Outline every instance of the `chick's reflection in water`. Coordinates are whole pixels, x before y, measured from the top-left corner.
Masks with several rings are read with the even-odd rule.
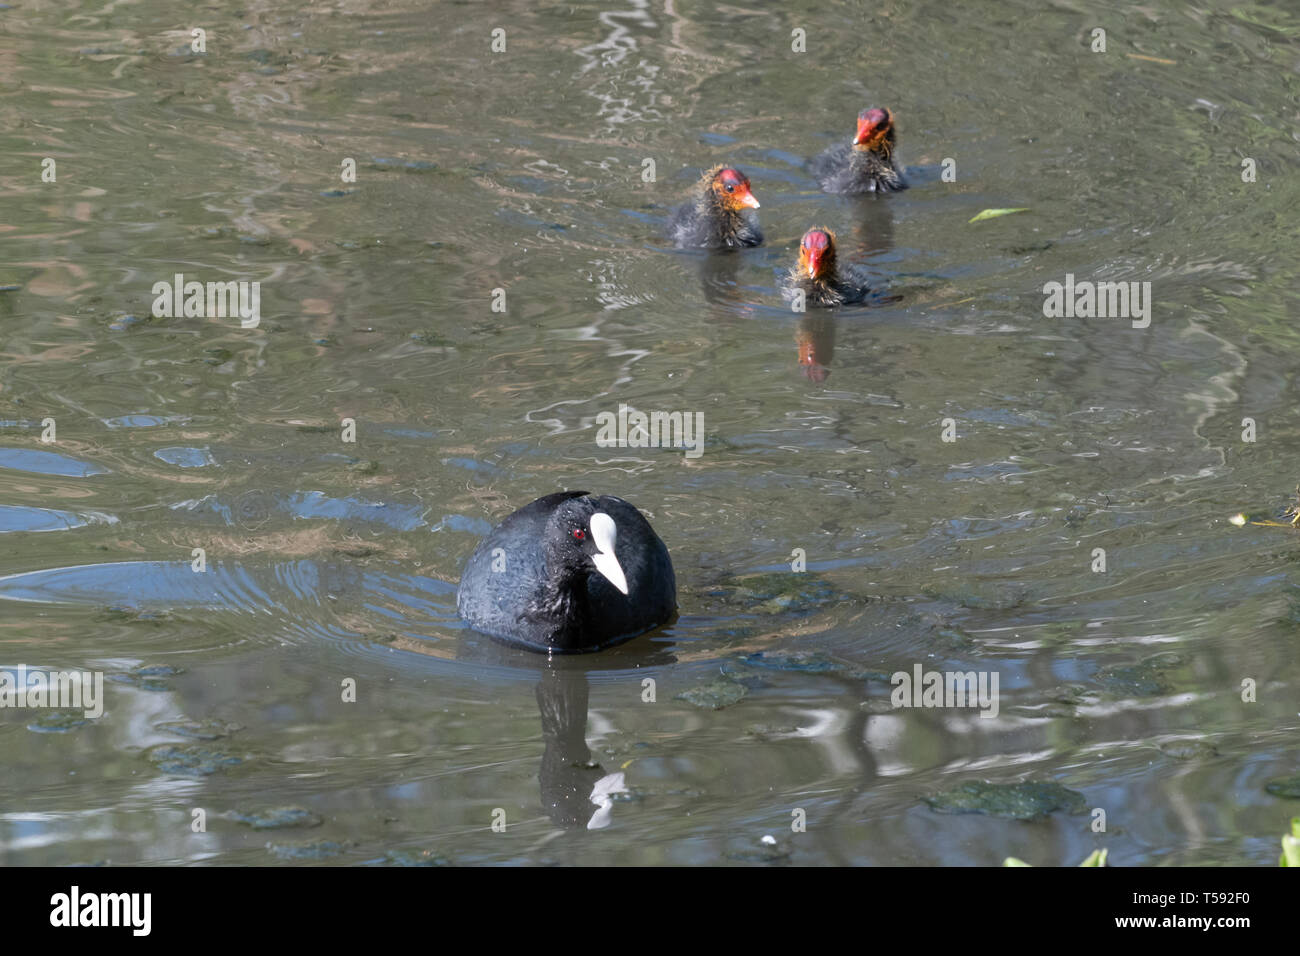
[[[588,681],[584,670],[562,666],[546,669],[537,685],[536,692],[544,741],[544,749],[539,776],[541,800],[545,811],[555,824],[566,829],[598,829],[609,826],[614,799],[618,794],[627,793],[623,772],[608,773],[593,759],[585,738],[588,709]]]
[[[803,316],[799,321],[795,335],[798,363],[803,374],[812,381],[819,383],[825,381],[830,373],[829,367],[833,358],[835,339],[835,321],[833,317],[825,314]]]
[[[721,307],[718,311],[725,317],[753,312],[752,302],[741,283],[741,271],[746,261],[746,256],[733,250],[706,255],[698,264],[703,298],[712,306]]]

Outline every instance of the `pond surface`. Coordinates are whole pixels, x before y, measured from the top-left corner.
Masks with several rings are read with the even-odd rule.
[[[1300,479],[1297,120],[1300,18],[1289,4],[815,4],[275,2],[206,6],[181,20],[173,3],[0,6],[0,666],[103,672],[104,712],[0,710],[0,863],[997,864],[1010,854],[1040,865],[1077,862],[1102,847],[1115,865],[1274,863],[1295,799],[1300,716],[1300,537],[1288,529],[1228,523],[1236,511],[1277,517]],[[535,497],[568,487],[622,496],[646,512],[676,562],[681,617],[671,626],[599,655],[553,660],[504,648],[459,624],[453,595],[462,564],[492,524]],[[704,167],[737,164],[752,180],[767,244],[721,257],[668,248],[661,225]],[[805,158],[852,134],[855,114],[870,104],[893,108],[912,189],[886,197],[840,198],[819,192]],[[828,225],[883,293],[866,307],[796,315],[777,286],[810,225]],[[597,445],[597,416],[619,408],[704,414],[703,452]],[[260,281],[260,322],[152,315],[155,282]],[[892,708],[890,675],[918,668],[998,677],[997,716],[963,707]],[[1045,316],[1043,285],[1067,280],[1150,282],[1151,319]],[[1028,210],[971,224],[982,209]]]

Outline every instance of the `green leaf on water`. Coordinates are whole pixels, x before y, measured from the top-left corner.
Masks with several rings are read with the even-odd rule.
[[[1093,851],[1079,866],[1084,867],[1106,867],[1107,849]],[[1004,867],[1033,867],[1028,863],[1014,857],[1006,857],[1002,865]],[[1287,865],[1284,861],[1282,865]]]
[[[995,218],[1025,211],[1029,211],[1029,207],[1010,208],[984,209],[967,222],[972,223]]]
[[[1300,867],[1300,816],[1291,820],[1291,833],[1282,837],[1283,852],[1279,860],[1279,865],[1285,867]]]

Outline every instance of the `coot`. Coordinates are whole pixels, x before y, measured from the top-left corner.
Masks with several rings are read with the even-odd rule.
[[[534,650],[557,653],[582,653],[602,649],[667,623],[676,612],[675,576],[667,549],[643,515],[634,506],[620,498],[573,491],[545,495],[510,515],[480,543],[468,562],[456,594],[459,614],[471,627],[493,637]]]
[[[843,194],[854,194],[903,190],[907,185],[893,157],[896,138],[893,114],[887,109],[873,108],[862,111],[858,118],[857,132],[852,143],[841,143],[827,150],[811,161],[811,170],[821,184],[824,191]]]
[[[850,266],[839,266],[834,232],[825,227],[814,227],[806,232],[801,242],[797,266],[791,270],[782,285],[783,294],[788,298],[793,298],[799,290],[805,294],[805,305],[827,307],[862,302],[870,291],[866,279]]]
[[[761,206],[751,191],[749,179],[738,169],[716,166],[705,172],[696,185],[691,199],[676,210],[669,224],[669,234],[677,246],[715,248],[758,246],[763,238],[753,211]]]

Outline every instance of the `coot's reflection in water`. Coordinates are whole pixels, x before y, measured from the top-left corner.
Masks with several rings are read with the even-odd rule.
[[[589,684],[585,670],[553,663],[544,669],[536,686],[536,696],[541,719],[544,747],[539,774],[540,795],[544,810],[556,825],[567,829],[586,828],[598,829],[609,823],[612,793],[625,791],[622,773],[609,774],[598,762],[594,762],[586,740],[589,693]]]
[[[535,690],[544,744],[538,776],[542,808],[555,824],[566,829],[600,829],[609,825],[615,797],[627,791],[622,770],[609,771],[593,759],[586,739],[591,675],[627,672],[626,681],[636,684],[638,695],[643,677],[678,661],[670,645],[652,642],[647,634],[595,655],[549,657],[485,638],[480,642],[469,640],[459,642],[457,661],[473,664],[476,670],[487,667],[538,672]]]

